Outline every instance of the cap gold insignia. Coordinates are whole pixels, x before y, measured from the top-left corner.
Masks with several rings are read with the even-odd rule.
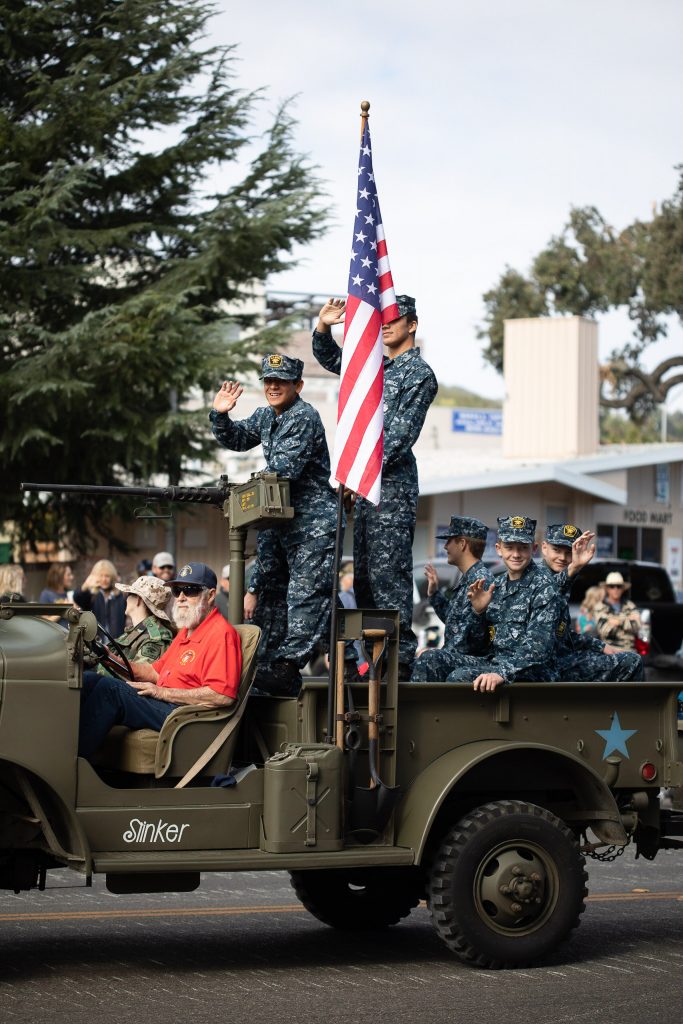
[[[492,624],[488,628],[488,633],[489,641],[492,643],[495,637],[495,628]]]
[[[190,565],[185,565],[179,572],[179,577],[184,577],[192,574],[192,569]]]
[[[570,538],[574,537],[578,533],[578,529],[573,525],[565,525],[563,528],[563,532],[564,536]]]
[[[275,354],[277,355],[270,355],[268,358],[268,363],[269,367],[274,368],[281,368],[283,361],[282,356]]]
[[[512,528],[517,529],[523,529],[525,525],[525,521],[524,517],[516,516],[511,518],[511,524]]]

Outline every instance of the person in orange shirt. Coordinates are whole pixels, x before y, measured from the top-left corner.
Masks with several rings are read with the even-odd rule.
[[[177,707],[183,705],[210,707],[230,706],[237,698],[241,669],[241,648],[238,634],[214,606],[217,584],[215,573],[203,563],[191,562],[181,568],[175,578],[167,582],[174,597],[173,619],[179,631],[168,649],[154,663],[132,661],[133,681],[121,680],[91,672],[84,672],[79,733],[79,756],[90,758],[96,753],[113,725],[122,724],[132,729],[149,728],[159,731],[166,717]]]

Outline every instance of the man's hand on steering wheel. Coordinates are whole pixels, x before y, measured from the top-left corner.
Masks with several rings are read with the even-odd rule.
[[[104,634],[117,656],[116,659],[107,646],[100,640],[99,636],[89,643],[90,649],[98,663],[118,674],[122,675],[130,681],[134,678],[133,669],[122,647],[101,624],[98,632]]]

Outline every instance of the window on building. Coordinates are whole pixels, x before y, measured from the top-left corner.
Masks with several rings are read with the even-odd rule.
[[[658,563],[662,561],[662,538],[660,529],[650,528],[643,528],[641,531],[641,550],[640,559]]]
[[[638,558],[638,528],[629,526],[619,526],[617,529],[617,543],[616,554],[618,558],[634,560]]]
[[[662,530],[655,528],[651,528],[631,526],[620,526],[613,524],[597,524],[597,556],[603,558],[616,557],[622,559],[661,562],[662,546]]]

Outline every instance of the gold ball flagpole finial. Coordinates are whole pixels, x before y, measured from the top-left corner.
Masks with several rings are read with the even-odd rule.
[[[362,100],[360,105],[362,114],[360,115],[367,118],[370,107],[370,102],[366,100]]]

